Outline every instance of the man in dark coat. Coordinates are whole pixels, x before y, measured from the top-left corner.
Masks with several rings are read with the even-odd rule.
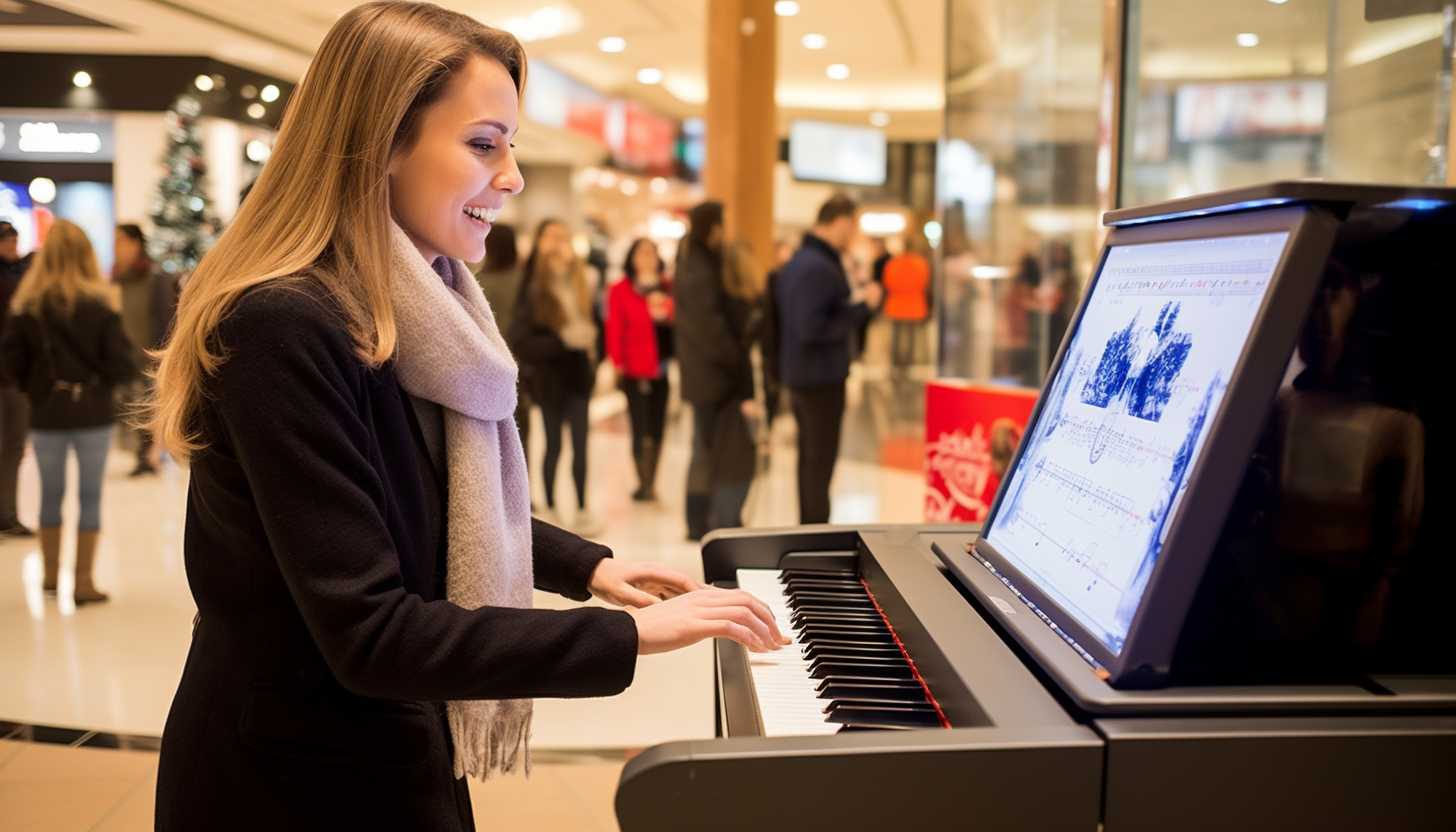
[[[798,486],[801,523],[827,523],[830,513],[829,488],[838,452],[853,334],[882,300],[882,287],[871,281],[856,293],[851,287],[841,260],[855,233],[857,206],[848,198],[838,194],[821,207],[814,228],[804,236],[803,245],[778,275],[776,290],[778,306],[781,379],[790,392],[792,406],[798,425]]]
[[[17,515],[16,500],[18,472],[25,450],[29,420],[29,405],[23,390],[0,369],[0,536],[32,536],[34,532],[20,523]],[[11,297],[33,260],[33,252],[21,258],[18,253],[18,232],[12,223],[0,220],[0,336],[9,322]]]

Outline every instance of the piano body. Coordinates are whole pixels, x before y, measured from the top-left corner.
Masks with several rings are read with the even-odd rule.
[[[658,744],[629,761],[621,775],[615,807],[624,832],[745,830],[962,829],[1151,832],[1155,830],[1456,829],[1456,670],[1445,579],[1454,576],[1449,548],[1419,517],[1439,518],[1452,487],[1421,473],[1448,459],[1447,419],[1417,383],[1416,406],[1397,413],[1382,397],[1365,397],[1358,406],[1329,405],[1330,388],[1294,389],[1274,375],[1258,405],[1269,417],[1251,428],[1215,518],[1184,510],[1187,528],[1212,528],[1209,559],[1198,563],[1198,601],[1189,600],[1166,639],[1195,656],[1205,595],[1231,602],[1207,615],[1214,642],[1277,646],[1255,671],[1222,674],[1228,657],[1156,685],[1120,685],[1079,643],[974,550],[980,529],[964,525],[879,525],[718,531],[705,538],[702,555],[708,583],[750,586],[794,625],[797,643],[781,652],[804,660],[759,657],[721,639],[715,646],[719,739]],[[1429,188],[1416,195],[1440,207],[1435,224],[1387,221],[1400,190],[1306,183],[1279,183],[1164,204],[1168,215],[1206,214],[1214,205],[1306,206],[1318,231],[1300,243],[1356,272],[1361,253],[1418,250],[1399,228],[1448,249],[1456,191]],[[1316,620],[1353,644],[1343,655],[1366,657],[1383,615],[1388,630],[1419,642],[1414,650],[1383,650],[1358,673],[1299,663],[1329,633],[1310,631],[1301,615]],[[1345,505],[1349,489],[1319,490],[1318,474],[1376,481],[1375,498]],[[1370,467],[1316,465],[1331,443],[1360,449]],[[1352,334],[1345,354],[1363,380],[1385,353],[1360,347]],[[1340,297],[1339,276],[1326,275],[1310,320]],[[1383,315],[1396,306],[1367,275],[1361,290]],[[1391,596],[1403,600],[1404,624],[1383,610]],[[828,709],[828,729],[802,715]],[[1412,321],[1411,332],[1440,330],[1429,321]],[[1450,253],[1430,261],[1452,275]],[[1247,625],[1248,633],[1231,634],[1230,620]],[[1270,621],[1288,627],[1272,639]],[[1155,207],[1124,212],[1146,218]],[[1311,574],[1327,582],[1312,592]],[[1298,332],[1281,349],[1289,357]],[[1422,349],[1439,339],[1421,334]],[[1350,431],[1371,426],[1363,440]]]

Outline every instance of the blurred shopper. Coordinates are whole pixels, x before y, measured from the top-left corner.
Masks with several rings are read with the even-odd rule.
[[[0,535],[15,536],[31,536],[35,533],[20,522],[17,513],[18,472],[24,455],[29,424],[29,405],[24,390],[0,367]],[[19,233],[11,222],[0,220],[0,338],[8,327],[10,318],[10,302],[17,287],[34,260],[34,251],[21,258],[18,252]]]
[[[515,227],[502,223],[493,225],[481,268],[476,274],[476,279],[490,307],[500,333],[512,333],[514,313],[524,281],[524,269],[520,261]],[[514,417],[523,447],[529,451],[532,399],[531,390],[532,380],[528,364],[522,363],[518,374],[517,401]]]
[[[617,372],[619,384],[626,396],[632,439],[632,452],[640,488],[631,496],[638,501],[652,501],[657,499],[654,485],[664,430],[669,391],[666,364],[671,355],[671,339],[674,311],[670,281],[666,278],[665,266],[654,243],[647,239],[637,239],[630,245],[623,268],[624,276],[609,292],[605,345]]]
[[[593,322],[591,289],[584,264],[573,251],[569,229],[560,220],[548,219],[539,224],[525,268],[525,280],[513,312],[510,344],[518,359],[531,367],[533,400],[541,409],[546,436],[542,468],[547,510],[555,513],[555,478],[562,447],[563,422],[569,427],[572,439],[572,472],[578,507],[572,526],[579,534],[590,535],[601,531],[600,521],[586,507],[588,417],[590,396],[595,379],[597,327]]]
[[[66,490],[66,465],[70,449],[75,448],[78,471],[79,512],[73,601],[78,605],[109,599],[94,585],[93,570],[99,537],[102,478],[115,417],[114,388],[138,375],[135,348],[126,337],[120,316],[112,309],[92,245],[78,226],[60,219],[51,227],[45,244],[11,301],[12,317],[0,342],[4,368],[29,397],[31,437],[41,478],[40,540],[44,565],[43,590],[53,592],[57,589],[62,531],[61,503]]]
[[[199,612],[190,651],[160,745],[156,830],[463,830],[475,828],[465,775],[483,779],[528,767],[533,697],[610,695],[633,679],[636,657],[723,635],[758,649],[781,640],[767,609],[742,592],[710,589],[664,567],[617,561],[606,548],[531,518],[524,458],[513,423],[515,364],[465,263],[482,259],[491,218],[523,183],[511,149],[526,68],[524,51],[514,36],[433,4],[397,0],[356,5],[336,20],[284,111],[278,142],[252,194],[189,281],[159,374],[153,422],[159,441],[191,461],[185,561]],[[592,597],[634,609],[532,610],[532,585],[580,600]]]
[[[929,315],[930,267],[918,240],[911,239],[902,253],[891,258],[883,268],[883,284],[886,291],[882,313],[892,326],[890,357],[892,368],[905,368],[915,363],[924,325]]]
[[[1036,386],[1040,380],[1037,357],[1045,334],[1046,307],[1042,286],[1042,271],[1037,255],[1038,244],[1029,233],[1019,257],[1015,275],[1003,291],[997,329],[998,364],[997,375],[1014,379],[1023,386]]]
[[[790,392],[792,406],[798,425],[798,487],[801,524],[828,522],[830,512],[829,489],[838,452],[853,333],[879,304],[883,294],[880,285],[871,281],[852,288],[841,258],[855,235],[857,205],[845,196],[835,195],[820,208],[814,228],[804,235],[802,246],[778,277],[778,295],[780,318],[780,363],[782,380]]]
[[[714,470],[714,445],[720,414],[727,411],[731,418],[739,418],[741,402],[752,397],[751,367],[742,344],[742,333],[733,323],[734,307],[724,286],[723,237],[723,203],[711,201],[695,206],[689,213],[689,229],[680,253],[679,266],[673,288],[676,313],[674,332],[683,399],[692,405],[694,429],[685,500],[687,537],[695,541],[715,527],[738,525],[746,487],[739,493]]]
[[[121,224],[116,229],[114,247],[115,261],[111,280],[120,288],[122,321],[127,337],[137,350],[137,365],[145,368],[150,362],[144,351],[158,349],[166,338],[175,309],[177,294],[175,281],[156,267],[146,252],[146,238],[136,224]],[[136,427],[136,462],[130,476],[139,476],[156,472],[152,436],[144,429]],[[125,388],[125,401],[128,407],[133,407],[146,397],[151,382],[144,373]]]
[[[1072,318],[1081,301],[1081,283],[1075,271],[1070,243],[1067,239],[1059,238],[1047,242],[1045,257],[1047,268],[1045,283],[1050,289],[1048,304],[1050,311],[1048,321],[1048,346],[1047,365],[1042,368],[1044,373],[1064,339]]]

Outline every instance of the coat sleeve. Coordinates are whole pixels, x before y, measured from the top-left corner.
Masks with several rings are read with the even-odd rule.
[[[140,354],[126,335],[120,316],[108,309],[103,322],[100,345],[101,369],[107,381],[113,384],[124,384],[140,374],[137,358]]]
[[[600,561],[613,555],[608,547],[582,538],[570,532],[532,517],[532,526],[534,578],[538,589],[553,592],[578,601],[585,601],[591,598],[589,587],[591,577]]]
[[[629,278],[623,278],[623,281],[609,290],[607,311],[604,323],[604,337],[605,351],[619,372],[625,368],[627,354],[626,343],[626,317],[628,313],[626,307],[626,298],[622,293],[620,287],[628,284]]]
[[[5,323],[3,335],[0,335],[0,359],[3,363],[5,373],[12,378],[22,391],[26,389],[34,359],[31,343],[22,330],[19,316],[11,315]]]
[[[801,343],[808,345],[825,346],[841,343],[869,317],[868,307],[864,303],[847,304],[847,291],[842,277],[829,268],[808,267],[798,280],[794,295],[790,300],[789,311],[795,318],[795,330]]]
[[[445,600],[429,601],[405,591],[398,555],[383,518],[389,496],[371,462],[372,431],[359,414],[366,372],[340,322],[317,300],[285,289],[249,294],[225,323],[220,335],[228,356],[214,381],[214,406],[230,454],[243,472],[272,555],[307,628],[333,674],[345,688],[357,694],[381,698],[425,700],[611,695],[631,684],[637,646],[635,622],[626,612],[596,608],[561,611],[485,607],[469,611]]]

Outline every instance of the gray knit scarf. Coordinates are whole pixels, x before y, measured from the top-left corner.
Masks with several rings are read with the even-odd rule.
[[[407,393],[443,406],[447,483],[447,600],[469,610],[489,606],[531,608],[533,581],[529,485],[520,438],[514,422],[517,367],[479,286],[462,262],[446,258],[448,276],[436,272],[400,228],[391,221],[393,274],[391,294],[398,336],[395,363],[396,376]],[[455,750],[454,771],[457,778],[469,774],[483,780],[498,772],[512,772],[523,749],[527,775],[530,770],[529,740],[532,700],[470,700],[447,702],[448,720]]]

